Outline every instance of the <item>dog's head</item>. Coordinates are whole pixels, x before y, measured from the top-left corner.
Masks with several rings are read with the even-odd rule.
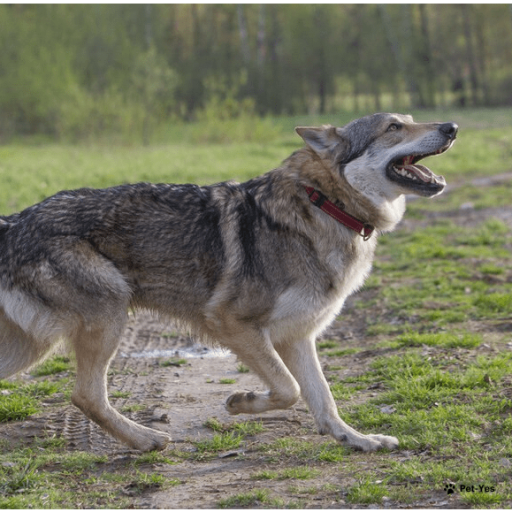
[[[458,127],[455,123],[415,123],[410,115],[390,114],[380,113],[364,117],[353,121],[341,128],[326,126],[318,128],[308,127],[299,127],[295,129],[306,143],[321,159],[329,161],[330,167],[343,176],[352,187],[370,199],[384,198],[391,201],[401,195],[410,193],[428,197],[432,197],[442,192],[446,185],[445,179],[418,162],[426,157],[443,153],[451,147],[457,135]]]

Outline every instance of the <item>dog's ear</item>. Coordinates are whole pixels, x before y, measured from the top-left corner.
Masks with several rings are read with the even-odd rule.
[[[341,129],[328,125],[320,127],[296,127],[295,129],[298,134],[310,148],[322,158],[328,158],[337,159],[339,155],[347,150],[348,142],[341,136]]]

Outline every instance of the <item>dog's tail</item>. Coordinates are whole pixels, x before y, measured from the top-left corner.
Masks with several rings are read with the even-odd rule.
[[[33,365],[42,358],[50,350],[52,343],[43,343],[39,342],[33,338],[7,317],[0,307],[0,380],[9,377]]]

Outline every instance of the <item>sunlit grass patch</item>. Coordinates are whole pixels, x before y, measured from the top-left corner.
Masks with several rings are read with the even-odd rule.
[[[164,454],[158,451],[152,451],[150,452],[144,453],[138,456],[137,460],[133,463],[136,465],[153,464],[167,464],[172,465],[177,463],[172,460]]]
[[[352,385],[350,386],[343,382],[337,382],[339,383],[334,383],[330,385],[331,392],[335,400],[346,400],[353,396],[359,389],[364,388],[364,386],[356,385],[357,386]]]
[[[360,351],[356,348],[344,348],[346,349],[341,349],[329,351],[324,353],[323,355],[325,355],[329,357],[342,357],[354,354]]]
[[[128,405],[124,405],[121,409],[121,412],[127,413],[136,412],[143,410],[147,408],[147,405],[141,404],[126,404]]]
[[[487,428],[490,421],[498,421],[502,414],[512,411],[512,401],[505,396],[498,397],[493,386],[499,386],[501,381],[512,372],[512,354],[503,354],[493,357],[478,356],[472,362],[452,364],[448,359],[428,360],[418,352],[410,352],[401,355],[379,358],[373,364],[373,371],[387,388],[374,399],[348,411],[342,411],[348,423],[362,431],[390,433],[400,438],[401,448],[444,447],[453,443],[470,442]]]
[[[338,342],[334,340],[323,340],[325,341],[321,341],[317,342],[317,348],[320,350],[332,349],[333,348],[339,347],[339,342]]]
[[[350,503],[367,504],[376,504],[382,502],[382,498],[388,494],[388,491],[386,485],[382,483],[377,483],[373,482],[369,480],[362,481],[356,485],[350,488],[345,499]]]
[[[401,346],[421,346],[423,345],[450,348],[475,348],[483,342],[481,334],[465,332],[467,333],[448,332],[428,333],[409,332],[396,337],[396,343]]]
[[[496,293],[480,294],[474,299],[473,304],[477,307],[480,314],[488,317],[491,316],[505,314],[512,314],[512,292],[510,293],[494,292]]]
[[[232,432],[228,432],[224,433],[218,433],[214,434],[213,438],[205,440],[197,441],[193,443],[199,453],[212,452],[224,451],[239,448],[243,440],[243,435]]]
[[[38,377],[42,376],[46,376],[60,373],[66,371],[70,369],[70,359],[66,357],[60,356],[55,356],[54,358],[48,359],[34,369],[31,374]]]
[[[6,391],[0,394],[0,422],[22,420],[40,410],[39,399],[54,394],[59,390],[59,385],[45,381],[22,385],[18,385],[4,381],[0,381],[0,390]]]
[[[236,383],[236,379],[232,378],[221,378],[219,381],[220,384],[234,384]]]
[[[173,358],[175,359],[165,360],[159,363],[161,367],[165,367],[174,366],[179,367],[187,364],[187,360],[182,358]]]
[[[233,496],[226,498],[220,500],[217,505],[220,508],[254,508],[263,506],[265,508],[281,508],[284,504],[283,500],[271,497],[269,491],[265,489],[258,489],[251,492],[237,494]]]
[[[292,479],[305,480],[313,478],[317,476],[321,473],[319,469],[312,468],[305,466],[297,466],[295,467],[289,467],[278,471],[266,470],[255,473],[251,476],[251,479],[258,480],[279,480]]]

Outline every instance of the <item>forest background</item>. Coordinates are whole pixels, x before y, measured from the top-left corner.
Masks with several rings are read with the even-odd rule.
[[[512,6],[501,4],[416,4],[236,5],[188,4],[144,5],[0,5],[0,143],[28,135],[70,142],[106,139],[148,144],[159,135],[172,136],[180,126],[203,123],[199,138],[216,143],[230,137],[256,138],[272,132],[270,125],[256,124],[277,116],[355,114],[386,110],[399,111],[512,105]],[[232,131],[218,123],[234,121]]]

